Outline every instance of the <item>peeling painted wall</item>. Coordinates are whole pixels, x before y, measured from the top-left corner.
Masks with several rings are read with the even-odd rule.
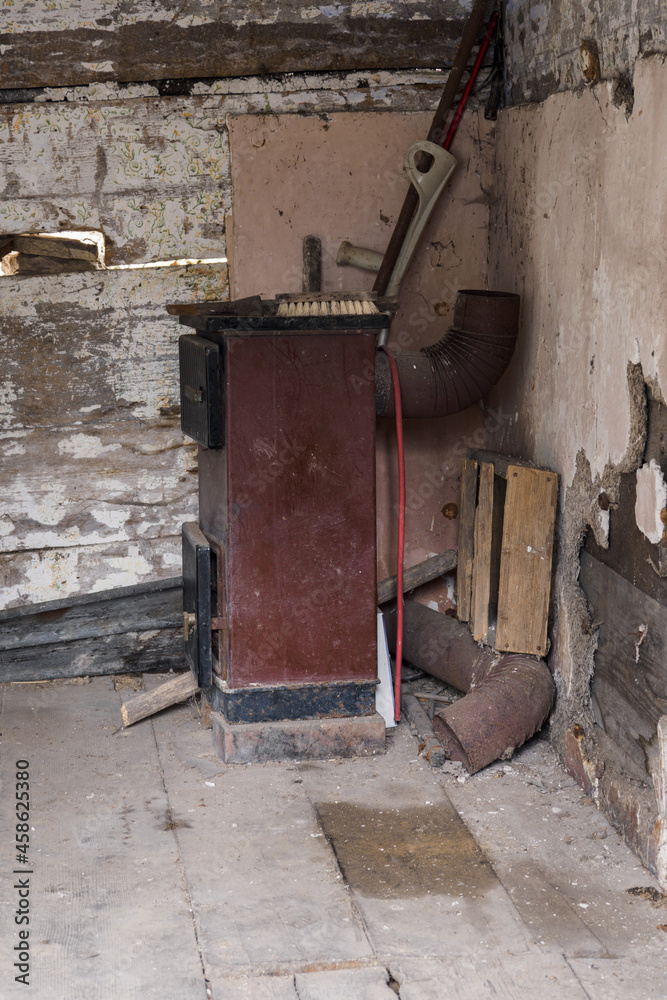
[[[6,607],[176,575],[180,566],[180,523],[197,516],[196,448],[181,435],[178,423],[177,342],[181,327],[163,308],[166,302],[227,298],[227,265],[205,264],[152,269],[108,270],[54,277],[0,277],[0,447],[3,502],[0,514],[0,606]],[[33,103],[0,107],[0,233],[95,229],[105,233],[107,266],[162,260],[224,257],[231,188],[227,122],[228,114],[298,111],[316,116],[355,107],[373,113],[391,108],[422,112],[438,103],[440,75],[379,72],[361,80],[358,74],[294,77],[283,80],[219,80],[200,85],[200,93],[189,97],[160,97],[154,87],[129,88],[121,94],[117,85],[100,84],[39,94]]]
[[[659,55],[636,62],[634,73],[634,105],[631,115],[613,103],[614,84],[605,82],[579,93],[555,94],[539,105],[525,105],[504,111],[497,122],[496,189],[490,228],[491,281],[523,295],[522,327],[517,350],[508,372],[489,400],[511,412],[512,418],[488,437],[489,447],[527,457],[558,472],[562,476],[551,656],[559,693],[551,730],[559,750],[585,786],[611,811],[644,859],[656,854],[657,809],[646,782],[612,784],[630,763],[618,764],[599,740],[596,750],[590,686],[599,624],[592,621],[579,581],[579,552],[585,532],[591,530],[600,546],[606,546],[610,514],[598,500],[618,504],[621,473],[633,473],[644,462],[647,393],[659,398],[667,385],[666,306],[664,276],[667,259],[667,108],[663,99],[667,80],[667,57]],[[579,745],[590,768],[582,770]]]
[[[599,62],[601,80],[616,80],[620,77],[632,77],[635,60],[648,55],[667,52],[667,9],[661,0],[593,0],[585,3],[581,0],[559,0],[541,3],[523,0],[507,0],[505,11],[508,82],[507,92],[512,103],[543,100],[552,93],[584,87],[586,81],[582,72],[581,41],[593,43]]]

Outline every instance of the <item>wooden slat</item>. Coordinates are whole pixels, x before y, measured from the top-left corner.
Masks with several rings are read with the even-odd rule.
[[[172,577],[175,572],[180,572],[181,554],[181,535],[180,526],[177,535],[154,538],[139,538],[128,541],[4,553],[0,555],[0,608],[16,611],[28,605],[82,595],[139,584],[145,585],[148,580]]]
[[[592,692],[600,723],[609,736],[633,759],[643,768],[649,770],[658,757],[656,726],[661,716],[667,713],[667,674],[665,670],[665,657],[667,650],[667,607],[644,593],[609,567],[584,551],[581,557],[581,584],[590,605],[593,621],[600,622]],[[640,626],[649,626],[642,640]]]
[[[47,5],[17,0],[3,17],[4,29],[0,85],[3,89],[70,86],[109,80],[132,81],[167,81],[165,91],[190,93],[190,87],[179,80],[281,73],[405,67],[442,67],[451,63],[467,10],[456,0],[405,0],[401,4],[377,5],[346,2],[322,8],[304,5],[296,0],[281,0],[281,4],[249,4],[236,0],[217,5],[189,4],[176,10],[167,0],[158,0],[149,7],[133,6],[131,16],[122,2],[104,4],[105,24],[98,24],[100,9],[90,2],[62,6],[55,21]]]
[[[196,694],[199,688],[190,670],[181,674],[152,689],[125,701],[121,706],[121,713],[124,729],[167,708],[184,701]]]
[[[185,668],[182,637],[182,580],[178,577],[109,591],[83,595],[0,612],[0,682],[33,681],[82,676]]]
[[[24,253],[20,253],[15,256],[11,255],[3,259],[1,272],[5,275],[19,275],[23,277],[30,277],[42,275],[57,275],[95,271],[95,266],[92,262],[82,259],[67,259],[55,256],[35,255]]]
[[[98,250],[96,245],[84,243],[83,241],[57,237],[41,236],[23,236],[19,235],[14,237],[14,244],[13,248],[17,253],[53,257],[64,259],[76,259],[95,263],[98,259]]]
[[[0,651],[106,636],[128,631],[142,631],[153,628],[175,628],[181,624],[182,600],[182,579],[180,576],[126,587],[86,594],[0,611]]]
[[[472,590],[472,619],[471,623],[472,633],[476,641],[488,641],[489,605],[491,598],[491,577],[493,554],[494,492],[494,468],[490,463],[481,463],[480,467],[478,503],[475,518],[474,543],[474,560]]]
[[[404,592],[410,591],[447,573],[456,568],[457,562],[457,554],[455,550],[448,550],[405,570],[403,580]],[[393,576],[377,583],[377,602],[379,606],[397,596],[397,577]]]
[[[463,463],[461,478],[461,495],[459,519],[458,552],[457,585],[457,618],[462,621],[469,621],[471,616],[471,608],[474,549],[475,512],[477,500],[477,480],[478,466],[474,459],[466,458]]]
[[[500,577],[496,647],[499,651],[521,652],[543,656],[547,647],[547,632],[554,531],[558,491],[558,476],[552,472],[511,465],[507,472],[507,492],[505,505]]]
[[[182,625],[174,629],[153,629],[140,632],[130,632],[54,645],[39,645],[0,653],[0,682],[35,681],[84,676],[92,676],[153,671],[182,670],[187,668],[183,653],[182,629]]]
[[[162,425],[125,422],[77,427],[32,430],[18,439],[10,436],[0,440],[0,452],[7,456],[0,477],[4,499],[2,514],[3,533],[0,539],[0,552],[101,543],[178,534],[182,521],[192,518],[197,509],[197,484],[196,479],[197,445],[184,437],[175,418],[168,419]]]

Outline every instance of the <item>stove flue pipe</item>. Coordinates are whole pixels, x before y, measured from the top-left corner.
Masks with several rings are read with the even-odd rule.
[[[509,293],[472,290],[462,290],[457,293],[452,326],[440,341],[417,352],[402,352],[395,355],[401,388],[403,416],[408,418],[446,416],[466,408],[481,399],[498,381],[507,368],[513,354],[518,332],[520,296]],[[388,359],[382,350],[376,354],[375,373],[376,411],[378,416],[393,416],[395,411],[392,382]]]
[[[509,758],[515,750],[540,729],[551,709],[556,687],[550,672],[543,660],[523,654],[499,654],[488,647],[478,647],[466,625],[413,601],[406,601],[404,607],[403,657],[408,662],[467,694],[462,699],[434,713],[433,722],[435,732],[450,758],[461,762],[472,774],[500,758]],[[396,634],[396,603],[392,602],[383,607],[389,647],[393,651]]]

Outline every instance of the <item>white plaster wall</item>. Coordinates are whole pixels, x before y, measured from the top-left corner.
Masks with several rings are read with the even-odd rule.
[[[582,449],[591,464],[593,478],[602,474],[607,463],[619,464],[630,444],[630,406],[626,373],[628,361],[641,362],[644,374],[667,388],[667,365],[665,265],[667,258],[667,63],[662,55],[638,62],[634,73],[635,103],[631,118],[610,103],[610,85],[605,83],[580,94],[556,94],[540,105],[523,106],[502,111],[497,124],[496,194],[490,238],[491,270],[496,286],[519,292],[523,298],[522,330],[518,348],[508,373],[491,397],[514,415],[492,438],[492,445],[527,456],[561,473],[565,489],[573,482],[577,454]]]

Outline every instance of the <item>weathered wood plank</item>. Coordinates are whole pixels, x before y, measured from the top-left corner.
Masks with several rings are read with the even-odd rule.
[[[177,320],[167,315],[162,304],[171,299],[224,298],[228,293],[226,264],[213,267],[169,268],[144,271],[117,271],[63,276],[56,281],[47,277],[0,279],[0,350],[4,364],[0,379],[0,426],[15,432],[27,428],[108,422],[157,420],[180,413],[177,340],[182,332]]]
[[[457,579],[457,618],[462,621],[469,621],[472,613],[472,587],[474,552],[474,533],[477,498],[478,466],[474,459],[466,458],[463,463],[461,478],[461,495],[459,521]]]
[[[591,607],[593,619],[600,622],[598,646],[595,656],[595,672],[592,683],[592,693],[602,726],[609,736],[644,769],[651,770],[658,753],[656,728],[659,718],[667,712],[667,672],[665,668],[665,654],[667,646],[667,608],[640,590],[587,552],[582,552],[580,582]]]
[[[98,249],[96,245],[83,243],[83,241],[57,237],[39,236],[35,237],[18,235],[13,238],[13,248],[17,253],[53,257],[64,259],[73,259],[87,261],[95,264],[98,260]]]
[[[97,269],[92,262],[80,259],[64,259],[56,256],[36,255],[23,253],[8,256],[3,259],[1,268],[3,275],[18,275],[22,277],[40,275],[58,275],[93,271]]]
[[[131,542],[121,542],[0,554],[0,609],[13,609],[27,605],[133,585],[162,578],[168,578],[181,571],[181,540],[180,529],[178,535],[150,539],[139,538]]]
[[[117,634],[130,631],[139,632],[157,628],[178,628],[182,622],[182,577],[172,578],[90,594],[77,595],[67,598],[0,611],[0,651],[54,644]]]
[[[447,573],[457,567],[457,554],[455,550],[448,550],[405,570],[403,580],[404,592],[410,591]],[[380,605],[396,597],[397,593],[397,576],[392,576],[378,583],[377,590],[377,603]]]
[[[551,587],[551,572],[555,519],[558,494],[558,476],[552,472],[510,465],[507,472],[507,490],[505,506],[500,575],[496,648],[503,651],[521,652],[542,656],[546,653],[549,599]]]
[[[0,551],[6,552],[130,540],[179,534],[181,522],[197,516],[197,445],[183,436],[174,417],[158,423],[138,425],[126,422],[80,427],[37,429],[19,437],[11,436],[0,443],[6,457],[0,478],[4,499],[1,521]]]
[[[637,527],[635,515],[636,489],[636,472],[621,475],[618,506],[608,507],[609,523],[609,548],[603,548],[596,543],[592,531],[588,532],[585,542],[586,551],[626,579],[645,593],[659,601],[667,604],[667,578],[660,576],[653,567],[660,567],[660,551],[663,546],[652,544]]]
[[[491,575],[493,552],[494,502],[494,473],[493,464],[482,462],[480,466],[478,502],[475,517],[474,540],[474,560],[472,586],[472,619],[471,623],[472,633],[476,641],[488,642],[489,608],[491,597]]]
[[[7,682],[45,680],[59,678],[153,671],[180,670],[187,668],[183,652],[182,631],[181,627],[173,629],[150,629],[140,632],[128,632],[48,646],[41,645],[0,652],[0,683]]]
[[[0,612],[0,682],[35,680],[185,667],[182,638],[182,579],[178,577],[171,579],[32,605]]]
[[[124,729],[167,708],[184,701],[196,694],[199,688],[190,670],[183,673],[148,691],[140,694],[122,703],[121,708],[121,713]]]
[[[81,685],[8,686],[3,689],[2,723],[3,741],[19,748],[30,740],[32,825],[44,834],[31,853],[40,861],[42,907],[38,921],[48,932],[30,936],[34,956],[28,993],[43,1000],[90,997],[92,977],[100,996],[180,998],[206,998],[206,992],[187,888],[179,863],[174,827],[189,824],[192,818],[171,803],[163,782],[160,758],[151,726],[113,735],[118,726],[119,695],[108,678]],[[9,955],[0,959],[2,980],[11,984],[16,973]],[[8,919],[3,918],[3,940],[14,945]],[[3,753],[3,789],[9,778],[9,763]],[[8,797],[3,795],[2,825],[6,829]],[[4,988],[5,997],[18,993],[18,986]]]
[[[305,7],[296,0],[264,0],[250,8],[239,0],[216,7],[198,0],[187,1],[176,11],[164,0],[128,15],[126,6],[119,2],[104,6],[104,23],[100,25],[99,8],[86,0],[72,8],[65,6],[56,13],[19,0],[4,19],[6,34],[0,35],[4,47],[0,87],[9,88],[79,85],[98,80],[142,81],[147,80],[171,81],[192,78],[385,67],[440,67],[451,62],[466,10],[455,0],[404,0],[377,5],[346,2],[327,8]]]

